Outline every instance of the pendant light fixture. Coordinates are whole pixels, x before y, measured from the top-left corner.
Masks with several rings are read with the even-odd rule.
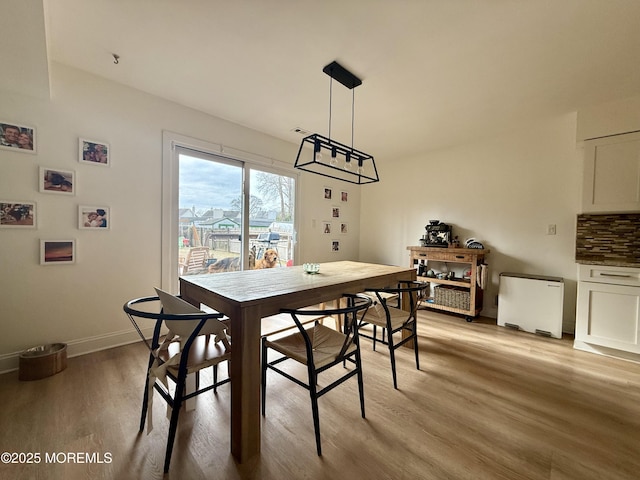
[[[330,76],[329,126],[328,137],[316,133],[308,136],[302,140],[294,166],[299,169],[331,178],[357,184],[364,184],[378,182],[379,178],[373,156],[354,148],[354,113],[355,97],[354,88],[362,84],[361,80],[335,61],[323,67],[323,72]],[[332,87],[334,79],[346,87],[352,90],[352,116],[351,147],[331,139]],[[305,145],[311,147],[311,154],[308,149],[304,149]]]

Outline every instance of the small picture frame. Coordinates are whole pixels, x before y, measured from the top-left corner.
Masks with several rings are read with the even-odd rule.
[[[67,195],[75,195],[76,186],[75,185],[75,171],[58,169],[46,167],[40,167],[39,172],[39,188],[40,192]]]
[[[37,228],[37,210],[35,202],[18,201],[8,200],[0,200],[0,228],[14,229],[15,228]]]
[[[348,202],[348,191],[342,191],[341,194],[341,201],[344,202]]]
[[[340,234],[347,234],[348,232],[348,224],[346,223],[341,223],[340,226]]]
[[[325,221],[324,223],[323,221],[323,234],[331,234],[332,228],[332,224],[329,222]]]
[[[40,265],[52,265],[71,264],[75,263],[76,257],[76,244],[74,239],[60,240],[47,240],[41,239],[40,244]]]
[[[324,199],[329,200],[333,199],[332,198],[332,189],[329,187],[324,186],[323,193]]]
[[[78,228],[81,229],[105,231],[109,229],[111,224],[110,212],[110,208],[106,206],[83,206],[79,206],[78,221]]]
[[[339,252],[340,248],[340,241],[338,240],[332,240],[331,243],[331,251],[334,252]]]
[[[0,121],[0,149],[9,150],[25,153],[29,153],[33,154],[37,153],[36,144],[36,129],[33,127],[15,123]]]
[[[100,141],[79,138],[79,162],[93,165],[109,167],[111,165],[110,144]]]
[[[340,218],[340,207],[334,206],[332,208],[332,213],[331,211],[332,218]]]

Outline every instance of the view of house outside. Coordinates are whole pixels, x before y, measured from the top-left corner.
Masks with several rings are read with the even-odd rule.
[[[239,270],[241,266],[240,258],[242,253],[242,167],[235,166],[180,154],[179,219],[179,275],[186,275]],[[256,268],[256,260],[264,259],[268,249],[270,258],[267,268],[282,267],[293,264],[293,226],[295,182],[293,178],[255,170],[250,170],[251,189],[249,203],[249,258],[245,260],[245,268]],[[264,268],[265,262],[258,262],[258,268]]]

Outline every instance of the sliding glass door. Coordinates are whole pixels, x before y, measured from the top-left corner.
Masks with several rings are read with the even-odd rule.
[[[171,260],[165,263],[171,275],[163,277],[171,289],[176,291],[179,275],[213,274],[244,269],[269,268],[281,268],[293,265],[296,240],[294,225],[295,217],[295,177],[284,172],[272,170],[252,162],[229,158],[204,150],[171,145],[171,165],[165,165],[165,173],[169,178],[164,181],[164,205],[171,214],[165,215],[166,225],[163,229],[163,235],[169,245],[163,248],[163,256],[168,254]]]

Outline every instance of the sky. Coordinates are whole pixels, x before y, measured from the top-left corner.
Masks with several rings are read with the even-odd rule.
[[[221,163],[180,155],[180,161],[179,176],[180,180],[179,203],[179,208],[190,208],[195,206],[198,211],[213,208],[221,208],[227,210],[231,208],[231,202],[241,196],[242,182],[242,167],[227,165]]]
[[[197,212],[201,213],[206,210],[213,208],[220,208],[226,210],[231,210],[231,202],[241,197],[242,191],[242,167],[188,156],[180,153],[179,174],[180,187],[179,192],[179,208],[191,208],[195,206]],[[266,210],[279,210],[278,205],[266,201],[253,186],[250,193],[263,200],[262,208]],[[251,170],[252,185],[255,186],[254,175],[257,171]]]

